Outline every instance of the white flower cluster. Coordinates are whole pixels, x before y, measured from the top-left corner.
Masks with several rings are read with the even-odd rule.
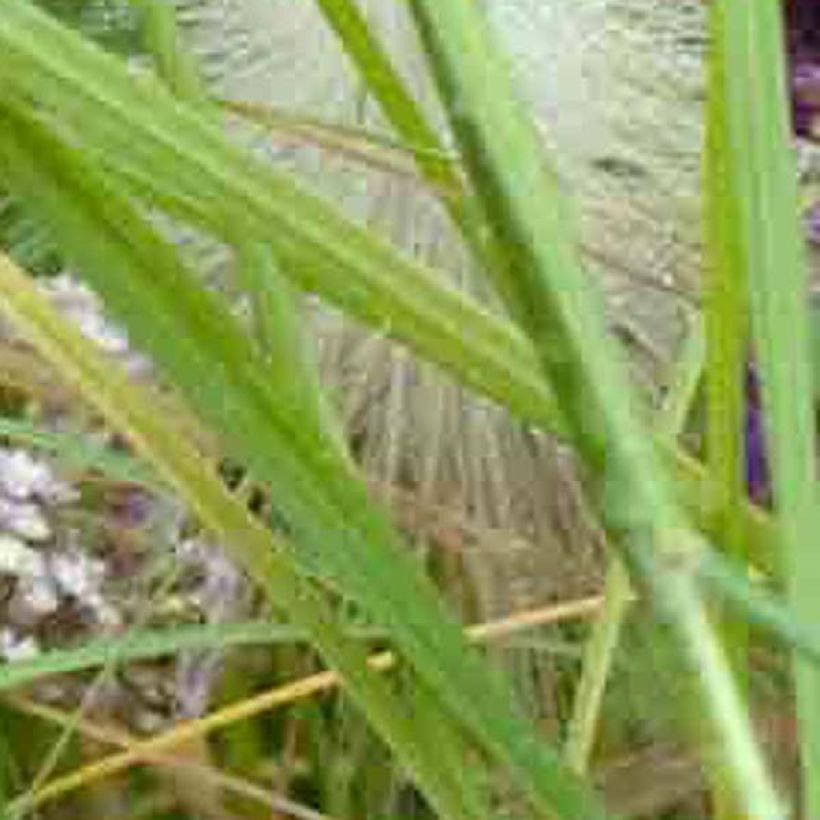
[[[77,490],[55,477],[49,465],[24,450],[0,448],[0,575],[11,582],[11,591],[5,603],[5,624],[0,633],[0,654],[9,660],[33,654],[38,648],[32,633],[44,618],[54,614],[64,602],[70,600],[81,606],[98,623],[108,625],[117,622],[117,612],[104,600],[102,586],[106,574],[103,562],[86,554],[68,539],[69,546],[57,549],[54,545],[54,530],[48,514],[58,507],[78,500]]]
[[[212,623],[225,622],[241,615],[248,603],[248,588],[243,577],[218,546],[191,534],[190,517],[171,501],[171,510],[164,509],[164,502],[136,488],[125,488],[100,511],[114,531],[151,532],[150,542],[160,541],[174,545],[176,581],[157,599],[146,600],[152,587],[132,583],[147,556],[136,549],[125,566],[117,537],[90,545],[68,522],[60,510],[81,500],[77,489],[57,479],[48,463],[23,450],[0,448],[0,660],[11,662],[33,656],[54,640],[53,624],[62,633],[61,623],[95,632],[134,623],[162,623],[181,619]],[[55,308],[105,353],[120,363],[133,378],[152,378],[151,361],[131,348],[127,334],[107,318],[97,294],[68,273],[40,282],[40,286]],[[155,672],[161,682],[172,685],[173,712],[190,715],[203,713],[221,666],[220,652],[185,652],[178,660],[174,681],[169,680],[167,668],[145,669],[149,682]],[[133,690],[117,691],[128,705],[125,712],[137,721],[157,716],[160,712],[132,707]],[[60,427],[68,409],[60,406],[45,422]],[[70,697],[70,687],[58,687],[53,697]],[[143,691],[145,679],[136,688]]]
[[[212,624],[228,622],[242,615],[247,605],[248,589],[243,576],[218,545],[199,537],[178,541],[175,550],[179,567],[198,576],[198,582],[187,591],[186,597],[202,614],[205,622]],[[176,674],[176,696],[178,717],[193,717],[201,715],[206,711],[212,691],[221,671],[222,653],[218,651],[184,653],[178,658]]]
[[[53,617],[68,601],[81,608],[84,617],[101,626],[114,626],[123,620],[115,608],[105,600],[102,589],[106,574],[106,563],[79,546],[77,534],[62,527],[55,533],[53,521],[56,509],[79,500],[78,490],[56,478],[49,464],[21,449],[0,448],[0,575],[12,591],[6,596],[0,615],[3,625],[0,629],[0,656],[9,660],[33,654],[39,648],[35,634],[44,619]],[[68,272],[55,277],[39,280],[38,284],[53,306],[104,352],[120,362],[132,377],[150,375],[150,362],[146,357],[132,350],[126,333],[107,319],[101,301],[93,291]],[[22,341],[15,332],[3,326],[2,337],[17,342]]]

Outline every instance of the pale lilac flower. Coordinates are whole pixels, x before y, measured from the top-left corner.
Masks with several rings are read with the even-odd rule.
[[[201,582],[187,594],[189,599],[197,603],[207,622],[213,624],[228,622],[240,614],[246,603],[246,587],[242,574],[217,545],[200,538],[191,538],[178,543],[176,551],[181,563],[195,569],[202,574]],[[215,683],[221,671],[222,653],[218,651],[183,653],[177,663],[177,689],[178,715],[190,718],[205,713]]]
[[[156,500],[150,493],[139,487],[129,487],[118,492],[115,499],[109,505],[109,513],[118,526],[129,529],[133,529],[149,525],[156,507]]]
[[[79,601],[84,602],[99,594],[106,572],[104,563],[76,550],[68,553],[58,553],[54,555],[50,563],[50,570],[53,578],[62,593],[73,596]]]
[[[0,574],[16,576],[36,576],[45,573],[45,563],[40,553],[31,548],[21,539],[8,534],[0,534]]]
[[[36,459],[27,451],[21,449],[7,450],[0,450],[0,491],[10,499],[25,500],[34,497],[44,500],[60,502],[74,500],[77,492],[64,482],[58,480],[45,462]]]

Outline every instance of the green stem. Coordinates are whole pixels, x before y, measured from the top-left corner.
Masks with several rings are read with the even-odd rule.
[[[568,765],[580,774],[586,773],[595,738],[605,688],[610,675],[622,628],[633,596],[628,574],[618,558],[613,556],[609,565],[604,594],[604,604],[592,633],[585,646],[581,679],[576,691],[573,712],[568,728],[565,755]]]
[[[547,162],[537,131],[515,96],[504,57],[491,38],[488,25],[477,5],[459,0],[408,0],[457,138],[464,163],[497,240],[514,256],[516,264],[496,271],[495,286],[509,312],[532,341],[541,372],[555,391],[572,440],[585,464],[611,544],[622,548],[630,569],[651,592],[658,609],[672,621],[689,664],[701,685],[704,701],[732,776],[732,786],[752,818],[771,820],[785,816],[717,638],[709,623],[692,563],[704,546],[676,505],[668,481],[636,413],[624,369],[613,354],[603,318],[600,299],[585,273],[556,175]]]

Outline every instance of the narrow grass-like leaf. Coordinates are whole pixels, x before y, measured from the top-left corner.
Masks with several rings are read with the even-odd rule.
[[[31,423],[21,419],[0,417],[0,436],[20,445],[46,451],[54,455],[60,463],[74,469],[96,471],[113,481],[134,484],[159,493],[166,492],[167,488],[146,466],[132,456],[116,452],[81,435],[63,432],[57,433],[42,429]]]
[[[730,168],[732,159],[724,129],[721,93],[723,66],[719,54],[711,62],[710,115],[707,132],[706,169],[706,258],[704,292],[704,311],[707,348],[706,389],[706,440],[707,462],[714,484],[714,493],[720,497],[717,542],[732,555],[742,558],[744,549],[742,510],[746,494],[744,467],[744,377],[748,353],[748,324],[746,318],[747,291],[746,262],[735,228],[738,222]],[[738,661],[743,659],[740,645]],[[742,645],[742,635],[737,635],[738,641]]]
[[[337,689],[343,682],[334,671],[323,671],[279,686],[220,708],[201,718],[185,722],[166,731],[135,744],[127,751],[110,757],[52,781],[39,793],[41,798],[62,795],[74,789],[125,770],[136,763],[159,752],[168,751],[249,718]],[[472,639],[482,641],[496,640],[534,625],[552,623],[587,616],[598,609],[601,602],[599,598],[587,598],[541,609],[524,615],[515,615],[501,621],[473,626],[468,631]],[[369,661],[372,667],[383,672],[395,667],[397,657],[387,651],[369,656]]]
[[[331,441],[305,419],[298,391],[288,396],[284,385],[273,391],[253,349],[232,317],[195,284],[174,253],[111,186],[106,184],[80,156],[57,143],[34,118],[15,108],[4,116],[0,147],[0,162],[15,190],[38,190],[36,202],[66,249],[132,335],[165,369],[198,412],[218,429],[257,478],[268,485],[278,509],[283,510],[298,548],[296,554],[305,570],[330,580],[388,630],[407,661],[476,740],[510,768],[510,775],[547,805],[554,804],[570,817],[586,800],[583,789],[562,770],[556,755],[536,740],[531,726],[518,714],[504,685],[466,645],[458,628],[384,517],[370,506],[364,486]],[[593,803],[585,809],[596,816]]]
[[[510,249],[516,263],[509,271],[497,271],[496,287],[514,318],[532,339],[539,362],[554,389],[573,440],[597,489],[597,503],[614,545],[622,546],[640,580],[651,590],[660,609],[672,620],[701,687],[733,776],[733,787],[751,817],[778,818],[784,816],[720,646],[707,618],[701,593],[685,562],[703,547],[673,502],[670,487],[634,411],[624,371],[608,340],[599,297],[584,275],[579,253],[554,174],[547,165],[537,132],[512,92],[507,65],[491,40],[487,24],[476,6],[456,0],[409,0],[431,63],[469,174],[497,240]]]
[[[300,289],[315,292],[373,328],[411,345],[416,353],[454,373],[461,382],[505,405],[517,416],[547,431],[566,436],[566,429],[537,366],[531,344],[518,331],[438,281],[424,267],[410,261],[277,173],[230,147],[209,119],[174,102],[161,88],[129,77],[121,64],[45,18],[23,0],[0,5],[0,40],[3,70],[0,94],[22,93],[54,113],[60,124],[95,152],[112,174],[167,210],[231,241],[235,228],[252,222],[263,236],[275,238],[284,271]],[[661,441],[661,450],[670,458],[681,496],[708,534],[716,507],[708,477],[694,460]],[[768,568],[774,535],[764,515],[746,506],[747,539],[757,561]]]
[[[745,578],[736,563],[730,563],[713,555],[704,558],[699,565],[698,574],[703,584],[718,603],[731,613],[772,636],[816,668],[820,668],[820,634],[816,627],[816,620],[808,623],[797,621],[788,604],[778,601],[764,587]]]
[[[302,316],[296,292],[279,272],[273,249],[254,230],[242,231],[238,226],[232,240],[236,250],[239,285],[245,290],[251,305],[258,350],[266,362],[273,389],[289,391],[301,401],[301,411],[317,429],[326,429],[338,443],[340,453],[345,455],[346,449],[341,432],[321,388],[317,363],[307,352],[308,339],[302,329]],[[157,73],[176,97],[206,110],[212,107],[195,59],[182,42],[176,21],[176,7],[161,0],[129,0],[140,9],[146,47],[154,58]]]
[[[92,668],[160,657],[186,651],[253,645],[304,643],[310,638],[306,632],[293,627],[261,622],[186,626],[157,631],[133,631],[121,638],[92,640],[76,648],[49,651],[30,659],[18,661],[0,666],[0,691],[21,687],[47,676],[82,671]],[[357,639],[384,638],[384,632],[376,630],[358,630],[354,635]]]
[[[348,689],[388,743],[398,752],[432,802],[447,817],[481,818],[486,815],[476,808],[472,795],[462,793],[461,781],[439,767],[435,755],[401,707],[401,703],[368,666],[364,650],[343,631],[325,593],[312,580],[295,571],[283,554],[283,547],[261,523],[252,517],[239,501],[230,496],[212,467],[155,412],[150,399],[133,386],[74,329],[59,317],[9,259],[0,256],[0,306],[41,351],[114,425],[126,432],[134,445],[179,493],[206,526],[221,539],[232,556],[262,588],[272,606],[282,611],[295,626],[304,628],[317,648],[344,677]],[[566,816],[583,816],[585,799],[579,793],[578,802]]]
[[[814,434],[805,252],[799,224],[795,168],[791,152],[781,4],[772,0],[752,0],[746,4],[720,0],[710,6],[715,52],[724,67],[721,87],[723,106],[715,115],[722,117],[727,149],[733,158],[728,167],[738,242],[748,270],[753,331],[760,368],[771,463],[774,502],[785,555],[781,559],[796,620],[807,623],[816,621],[820,563],[813,539],[820,525],[814,470]],[[820,670],[796,659],[796,679],[799,730],[803,775],[804,814],[809,817],[820,816]]]
[[[252,219],[264,236],[276,231],[283,241],[292,238],[283,270],[301,289],[318,293],[362,321],[412,346],[415,352],[453,372],[461,382],[505,405],[517,416],[547,431],[563,435],[567,433],[538,369],[530,343],[517,331],[435,280],[423,267],[414,264],[266,167],[238,154],[203,116],[176,105],[160,88],[133,82],[118,62],[51,22],[23,1],[0,5],[0,38],[3,72],[0,94],[15,87],[52,109],[123,180],[138,181],[141,192],[178,215],[231,240],[235,225]],[[682,498],[708,535],[716,508],[708,477],[695,460],[661,441],[661,451],[670,459]],[[746,506],[750,550],[758,563],[769,570],[776,534],[762,513]],[[290,217],[304,215],[297,225]]]
[[[205,88],[201,78],[198,66],[191,52],[183,47],[176,20],[176,12],[174,4],[155,0],[127,0],[139,13],[144,45],[149,53],[153,55],[157,72],[169,86],[173,93],[181,99],[196,100],[206,100]]]
[[[715,522],[720,518],[720,507],[711,489],[711,476],[701,462],[679,449],[673,448],[668,441],[660,440],[659,449],[666,457],[665,462],[669,467],[676,483],[676,496],[708,539],[716,541],[718,534]],[[744,510],[745,540],[751,562],[755,568],[770,576],[777,573],[777,551],[780,541],[779,533],[770,514],[758,506],[746,502]]]
[[[209,117],[176,102],[163,89],[148,82],[134,82],[119,62],[50,20],[22,1],[0,6],[0,29],[4,74],[0,94],[16,90],[54,112],[62,125],[72,128],[72,137],[94,150],[103,166],[159,205],[232,243],[237,230],[253,229],[274,243],[285,273],[305,292],[317,292],[350,314],[386,334],[412,343],[417,352],[442,366],[457,369],[460,379],[499,400],[526,407],[528,415],[542,418],[544,426],[553,428],[559,423],[542,380],[526,360],[530,355],[524,338],[490,314],[373,235],[350,222],[324,201],[301,190],[292,180],[231,147]]]
[[[242,243],[237,253],[237,264],[240,282],[250,299],[257,345],[271,378],[272,385],[299,391],[302,411],[316,428],[325,431],[335,442],[342,457],[346,458],[348,451],[341,425],[321,387],[318,365],[307,334],[304,330],[304,316],[298,295],[277,265],[275,250],[270,246],[251,237]]]
[[[512,261],[504,244],[496,241],[492,233],[487,230],[481,212],[470,191],[459,185],[461,178],[455,171],[456,166],[437,157],[445,152],[443,144],[397,72],[355,0],[316,0],[326,20],[333,28],[346,52],[358,70],[367,88],[400,138],[411,145],[419,145],[427,151],[416,154],[416,163],[420,173],[428,182],[434,191],[459,188],[463,195],[441,199],[442,204],[473,255],[474,264],[483,269],[508,268]]]
[[[594,744],[601,707],[607,682],[610,676],[622,629],[632,598],[632,593],[628,573],[618,557],[612,557],[608,568],[604,593],[605,601],[599,617],[585,643],[581,675],[575,691],[572,716],[568,725],[565,755],[568,764],[577,772],[583,773],[587,771]]]
[[[324,262],[326,271],[327,269],[327,259],[319,254],[312,257],[298,256],[298,262],[304,261],[311,262],[316,265],[315,270],[321,270],[322,263]],[[483,375],[487,373],[486,363],[482,363],[480,357],[476,363],[480,366],[474,369]],[[217,206],[218,209],[224,201],[222,198],[218,197],[215,199],[208,197],[210,201],[219,203]],[[378,316],[378,312],[374,311],[372,307],[369,307],[371,320],[377,316]],[[349,296],[352,291],[349,287],[343,291]],[[384,315],[392,316],[394,314],[390,311],[387,311]],[[133,143],[133,135],[129,135],[129,140]],[[543,411],[543,405],[539,403],[539,410]],[[340,287],[337,292],[338,294],[342,294],[342,290]],[[142,182],[146,184],[149,182],[143,178]],[[120,148],[125,147],[124,143],[120,143]],[[475,373],[469,378],[476,379]],[[346,238],[350,239],[350,234],[348,233]],[[439,361],[442,355],[438,353]],[[199,177],[194,176],[199,182]],[[359,302],[360,306],[364,302]],[[348,242],[348,246],[352,243]]]
[[[618,557],[611,557],[604,592],[605,599],[602,611],[585,645],[581,676],[575,694],[572,714],[568,728],[565,755],[568,762],[577,772],[586,771],[593,747],[606,685],[611,672],[622,629],[633,595],[627,572]],[[703,369],[703,337],[700,322],[696,321],[684,345],[680,360],[674,369],[670,385],[659,412],[656,428],[673,442],[682,430],[697,392]]]
[[[367,89],[373,96],[388,121],[402,140],[422,150],[416,154],[416,162],[423,176],[431,183],[452,189],[461,187],[454,166],[443,158],[444,152],[441,142],[384,49],[380,45],[365,16],[354,0],[315,0],[325,19],[336,33],[340,43],[358,71]]]
[[[717,50],[709,61],[709,97],[705,160],[705,260],[703,297],[708,361],[705,381],[706,413],[706,457],[717,499],[716,541],[727,554],[741,560],[747,557],[742,516],[746,493],[744,457],[749,458],[746,431],[746,412],[754,412],[746,403],[752,399],[745,395],[746,368],[751,366],[748,341],[746,249],[736,233],[739,223],[732,165],[738,159],[730,149],[725,117],[723,89],[726,69],[721,51]],[[748,683],[748,625],[743,619],[723,617],[720,624],[725,645],[732,661],[736,678],[744,689]],[[725,788],[719,771],[711,771],[715,820],[733,820],[739,812],[737,804]]]

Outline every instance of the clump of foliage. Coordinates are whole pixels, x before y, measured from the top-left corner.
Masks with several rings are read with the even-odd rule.
[[[778,693],[794,689],[801,797],[807,817],[820,813],[819,642],[810,627],[816,612],[814,429],[806,259],[791,141],[784,25],[774,0],[709,6],[701,310],[656,408],[636,386],[604,316],[601,284],[591,272],[551,156],[510,76],[507,60],[480,5],[457,0],[416,0],[403,4],[443,117],[439,123],[418,103],[367,17],[353,0],[323,0],[316,5],[391,134],[389,141],[213,96],[180,34],[174,5],[147,0],[45,9],[25,0],[9,0],[0,9],[0,176],[33,239],[8,226],[0,259],[0,308],[15,330],[16,362],[47,364],[69,388],[67,396],[35,391],[25,366],[5,400],[7,437],[82,461],[78,515],[107,531],[95,539],[37,491],[10,501],[5,529],[13,596],[48,585],[64,624],[71,603],[91,608],[108,632],[65,650],[38,621],[45,648],[3,632],[8,663],[0,671],[5,690],[99,665],[108,672],[92,687],[64,677],[36,699],[10,695],[7,708],[63,726],[58,744],[47,731],[20,750],[23,728],[10,722],[3,749],[7,813],[15,817],[140,762],[156,771],[157,788],[139,781],[88,796],[122,815],[133,788],[144,816],[169,816],[167,801],[196,815],[317,815],[298,801],[338,817],[380,813],[474,819],[495,816],[604,818],[614,801],[589,772],[593,748],[624,749],[660,734],[696,751],[702,763],[691,789],[713,817],[785,818],[789,795],[776,783],[753,723],[761,721],[750,669],[769,663]],[[552,682],[570,704],[545,732],[498,668],[499,655],[472,646],[459,616],[472,611],[470,583],[445,600],[463,566],[443,560],[428,574],[408,542],[431,531],[405,522],[376,498],[361,469],[362,451],[339,419],[340,401],[324,389],[304,323],[304,294],[393,342],[526,428],[530,438],[572,454],[591,537],[605,543],[611,557],[603,597],[573,602],[568,613],[602,613],[585,640],[579,673],[571,650]],[[476,272],[488,307],[271,161],[236,123],[238,114],[367,158],[429,190]],[[676,693],[670,707],[620,722],[601,718],[604,689],[641,651],[626,651],[634,595],[645,601],[647,667]],[[767,493],[748,493],[749,419],[743,393],[751,349],[765,428]],[[62,310],[34,278],[67,267],[99,297],[107,316]],[[166,619],[112,611],[102,579],[125,586],[137,567],[153,580],[143,594],[166,605]],[[127,687],[147,702],[144,721],[96,726],[83,716],[90,699],[103,715]],[[237,720],[338,686],[345,697],[295,708],[287,720],[244,729]],[[702,461],[681,442],[700,381],[703,385]],[[484,636],[566,616],[552,607],[484,628]],[[256,683],[285,668],[304,678],[256,698]],[[225,259],[232,279],[201,275],[202,255]],[[79,731],[93,760],[75,772],[53,770],[90,754],[69,747]],[[181,657],[173,673],[142,663],[171,653]],[[257,646],[219,674],[229,646]],[[36,531],[15,532],[21,510],[47,528]],[[151,558],[171,566],[157,571],[131,541],[152,542]],[[265,745],[273,733],[282,762],[272,773]],[[795,79],[797,121],[812,98]],[[449,540],[433,527],[444,546],[463,552],[465,529]],[[96,760],[95,744],[119,745],[124,751]],[[87,556],[92,544],[106,557],[107,570]],[[46,465],[25,461],[30,474],[51,476]],[[216,728],[225,732],[211,748],[201,739]],[[106,493],[118,480],[125,486],[116,503]],[[209,714],[219,696],[237,703]],[[138,742],[133,731],[165,732]],[[579,631],[564,633],[577,650]]]

